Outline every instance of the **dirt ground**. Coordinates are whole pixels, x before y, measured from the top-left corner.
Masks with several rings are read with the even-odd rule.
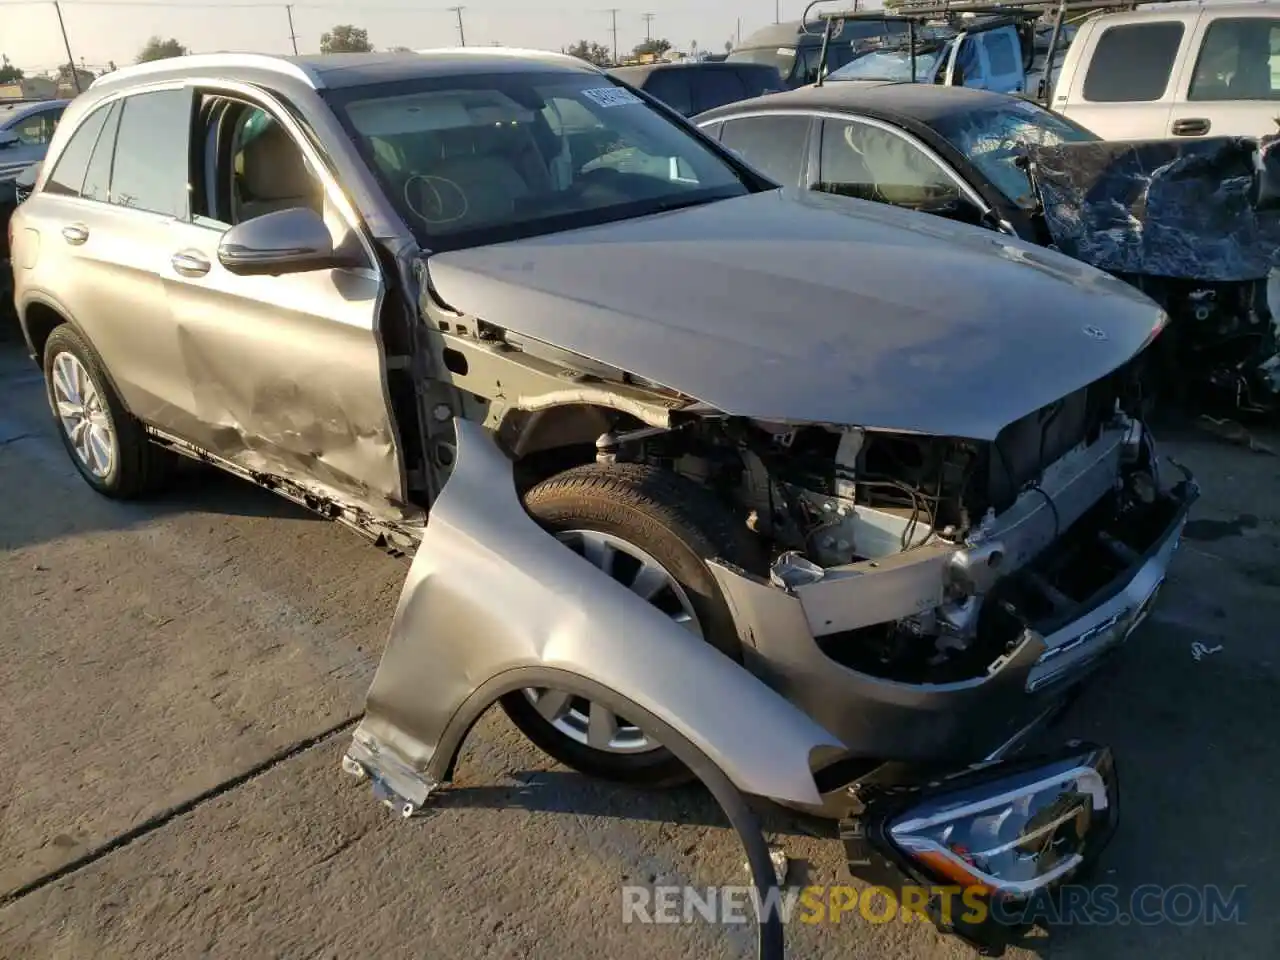
[[[395,819],[339,770],[406,568],[345,532],[236,481],[193,466],[176,492],[148,505],[122,505],[99,498],[78,478],[53,434],[37,373],[12,340],[0,344],[0,861],[0,957],[138,958],[186,956],[389,957],[713,957],[750,955],[750,931],[745,927],[623,925],[619,885],[744,883],[741,850],[707,798],[693,789],[652,796],[594,783],[554,766],[495,714],[471,737],[454,785],[412,822]],[[1162,438],[1163,448],[1194,468],[1205,488],[1157,610],[1054,732],[1111,743],[1121,764],[1124,821],[1099,877],[1125,891],[1146,884],[1246,887],[1244,924],[1064,927],[1033,936],[1009,956],[1067,958],[1275,956],[1280,930],[1274,914],[1280,763],[1280,459],[1195,431]],[[973,951],[921,924],[846,922],[836,926],[790,925],[791,957],[962,958]],[[843,883],[840,844],[786,814],[772,813],[767,824],[793,861],[793,875],[814,883]]]

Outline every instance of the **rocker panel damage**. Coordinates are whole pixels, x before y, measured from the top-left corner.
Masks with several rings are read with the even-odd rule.
[[[350,756],[409,801],[419,804],[436,784],[448,777],[457,748],[475,716],[503,693],[529,685],[532,678],[554,670],[615,692],[668,724],[710,758],[742,792],[800,805],[820,802],[809,764],[844,751],[840,742],[742,667],[692,637],[644,601],[562,546],[531,520],[516,495],[511,464],[482,426],[457,419],[458,456],[449,479],[436,502],[398,604],[387,647],[369,692],[365,717],[355,733]]]

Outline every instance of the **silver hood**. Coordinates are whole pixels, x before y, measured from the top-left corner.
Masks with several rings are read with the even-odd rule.
[[[990,440],[1007,424],[1108,374],[1136,354],[1164,321],[1156,304],[1117,279],[1063,256],[993,232],[880,205],[812,192],[784,189],[636,219],[429,257],[429,276],[437,296],[453,309],[680,391],[730,414],[759,419],[831,423]]]

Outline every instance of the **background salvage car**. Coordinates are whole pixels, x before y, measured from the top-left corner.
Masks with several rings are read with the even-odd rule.
[[[741,825],[741,793],[850,821],[849,857],[926,882],[967,882],[1016,903],[1079,875],[1117,826],[1116,770],[1108,749],[1078,744],[1044,757],[1010,760],[1150,612],[1198,489],[1159,463],[1132,374],[1167,320],[1157,303],[1105,273],[1012,236],[823,193],[780,189],[714,140],[580,60],[560,55],[480,50],[288,59],[233,54],[175,58],[110,73],[70,105],[31,196],[15,213],[16,304],[67,451],[87,482],[108,497],[135,497],[161,489],[178,453],[218,465],[400,549],[418,548],[345,766],[406,815],[448,779],[470,726],[495,702],[551,756],[588,773],[656,787],[701,776]],[[944,926],[977,941],[1002,934],[939,915]],[[752,853],[758,886],[769,863]]]
[[[832,80],[828,84],[730,105],[698,116],[694,122],[780,183],[899,206],[981,226],[1061,250],[1125,279],[1160,302],[1175,321],[1163,336],[1142,381],[1147,394],[1180,401],[1198,387],[1198,400],[1251,411],[1273,411],[1280,402],[1280,358],[1266,282],[1280,256],[1280,212],[1274,187],[1280,168],[1280,154],[1244,139],[1104,143],[1082,126],[1020,98],[979,90],[911,84]]]

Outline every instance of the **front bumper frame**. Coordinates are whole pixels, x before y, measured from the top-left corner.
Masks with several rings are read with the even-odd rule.
[[[1069,617],[1039,630],[1029,623],[1011,650],[993,661],[982,675],[948,683],[907,683],[861,673],[834,660],[819,645],[799,599],[793,593],[727,565],[713,562],[711,567],[738,623],[748,668],[847,745],[844,761],[855,760],[958,765],[982,761],[1006,751],[1041,719],[1050,716],[1148,614],[1178,544],[1189,511],[1200,490],[1188,472],[1184,479],[1161,493],[1170,510],[1169,520],[1145,550],[1133,553],[1129,563],[1101,589],[1079,604]],[[842,799],[835,789],[816,813],[838,817]]]

